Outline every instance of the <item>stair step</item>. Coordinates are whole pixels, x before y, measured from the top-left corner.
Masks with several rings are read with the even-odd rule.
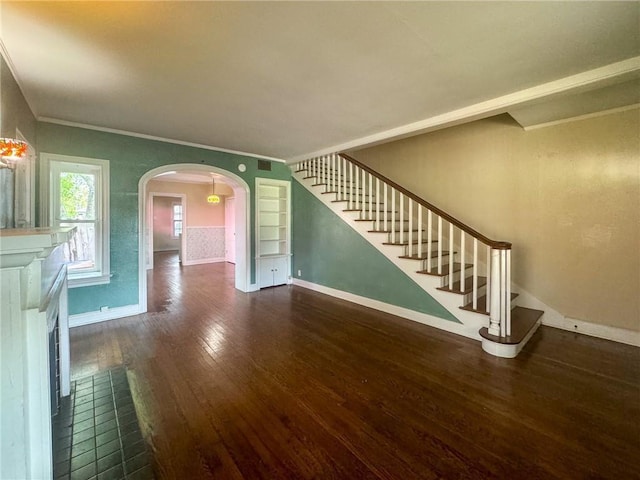
[[[344,209],[343,212],[361,212],[368,213],[368,209],[362,210],[364,209]],[[374,221],[376,220],[370,219],[359,219],[362,220],[370,221]],[[380,213],[382,214],[385,212],[381,210],[376,210]],[[391,211],[387,211],[387,213],[392,213]],[[374,212],[376,211],[375,209]]]
[[[473,301],[468,304],[459,308],[463,310],[488,315],[490,314],[487,310],[487,299],[486,295],[481,296],[483,297],[478,297],[477,302],[477,308],[473,310]],[[519,294],[515,293],[511,293],[511,300],[513,301]]]
[[[409,245],[408,239],[407,241],[399,242],[383,242],[383,245],[405,246]],[[423,239],[421,242],[423,244],[429,243],[427,239]],[[420,242],[415,241],[410,242],[415,245],[416,245]],[[436,243],[438,242],[434,240],[433,239],[431,243]]]
[[[460,287],[462,283],[458,280],[451,285],[449,285],[442,287],[438,287],[438,290],[464,295],[473,292],[473,284],[472,277],[466,277],[465,280],[465,289],[463,292]],[[478,280],[477,284],[478,288],[486,285],[486,277],[482,277],[478,276],[477,279]]]
[[[354,221],[363,222],[365,221],[370,222],[375,222],[375,220],[373,219],[357,219]],[[382,218],[378,221],[382,224],[384,223],[384,220]],[[410,221],[405,219],[406,220],[403,220],[404,223],[408,223]],[[390,219],[387,220],[388,224],[389,223],[393,221]],[[395,222],[398,223],[401,221],[397,219],[396,218]]]
[[[378,230],[372,229],[374,230],[368,230],[368,233],[384,233],[389,234],[393,233],[400,234],[400,230],[394,230],[394,231],[386,229],[387,230]],[[416,233],[420,231],[418,229],[414,229],[410,231],[412,232],[410,233]],[[408,234],[410,230],[406,229],[402,232]],[[422,230],[422,232],[426,234],[426,230]]]
[[[420,255],[416,254],[399,256],[399,258],[403,259],[418,260],[423,261],[428,259],[427,252],[424,252]],[[430,257],[432,260],[437,259],[438,255],[438,252],[439,251],[435,250],[431,252],[431,256]],[[444,251],[443,249],[442,253],[442,257],[447,256],[449,255],[449,251]]]
[[[445,263],[447,264],[442,265],[441,273],[437,273],[437,266],[429,270],[421,270],[416,272],[416,273],[434,276],[438,276],[440,277],[444,276],[449,275],[450,263]],[[454,273],[461,271],[461,263],[457,262],[454,262],[453,269]],[[465,270],[473,267],[473,264],[465,264]]]
[[[349,202],[349,200],[347,199],[340,199],[336,200],[332,200],[331,203]],[[383,202],[375,201],[372,203],[375,205],[383,205]],[[364,210],[368,211],[368,205],[371,203],[368,201],[365,203],[367,204],[367,208]],[[352,203],[361,203],[354,200],[352,200]]]
[[[479,333],[484,338],[493,342],[504,344],[519,344],[535,326],[544,313],[543,311],[522,307],[515,307],[511,313],[511,335],[503,337],[495,336],[488,333],[488,328],[482,328]]]

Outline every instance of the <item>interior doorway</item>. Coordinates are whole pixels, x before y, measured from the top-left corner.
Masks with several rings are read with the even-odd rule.
[[[150,237],[152,237],[151,210],[151,199],[148,184],[154,177],[179,173],[187,174],[196,173],[224,177],[224,181],[230,188],[231,194],[226,198],[232,198],[232,210],[229,214],[233,220],[233,229],[235,234],[231,240],[232,252],[235,261],[234,276],[234,287],[244,292],[251,291],[249,251],[250,246],[249,231],[249,211],[250,207],[249,196],[249,187],[243,179],[231,172],[212,166],[197,164],[173,164],[156,168],[143,175],[139,182],[139,276],[139,297],[142,311],[147,311],[147,268],[153,257]],[[188,242],[183,241],[183,256],[189,248]],[[222,260],[226,260],[228,252],[226,248],[222,254]],[[224,208],[224,216],[229,211]],[[211,185],[210,190],[216,187]]]
[[[182,234],[187,208],[187,199],[185,194],[148,192],[149,199],[148,204],[149,213],[148,217],[149,227],[146,235],[148,244],[146,259],[146,266],[148,270],[154,268],[154,253],[161,251],[177,251],[177,260],[180,260],[186,249],[185,238]]]

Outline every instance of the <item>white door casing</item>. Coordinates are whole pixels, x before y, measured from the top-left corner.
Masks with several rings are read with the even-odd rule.
[[[235,240],[236,235],[235,220],[235,197],[229,197],[225,199],[225,261],[235,264],[236,263]]]

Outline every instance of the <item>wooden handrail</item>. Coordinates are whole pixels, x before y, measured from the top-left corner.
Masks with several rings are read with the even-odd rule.
[[[442,210],[426,201],[383,175],[375,171],[366,165],[346,154],[340,153],[338,155],[369,173],[378,178],[411,199],[444,219],[464,231],[471,236],[481,241],[492,248],[500,250],[509,250],[512,246],[511,242],[493,240],[483,235],[467,225],[448,214]]]

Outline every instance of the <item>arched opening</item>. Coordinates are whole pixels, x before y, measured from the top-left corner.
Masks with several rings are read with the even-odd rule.
[[[233,189],[235,206],[235,226],[236,230],[235,245],[236,264],[235,269],[235,288],[244,292],[250,291],[250,234],[249,221],[250,217],[249,186],[242,178],[231,172],[214,166],[198,164],[170,164],[153,169],[147,172],[141,177],[138,188],[139,204],[139,300],[142,313],[147,311],[147,280],[146,269],[149,244],[147,238],[151,233],[149,229],[149,210],[147,190],[147,185],[150,180],[159,175],[169,172],[197,172],[218,174],[225,177],[226,183]]]

